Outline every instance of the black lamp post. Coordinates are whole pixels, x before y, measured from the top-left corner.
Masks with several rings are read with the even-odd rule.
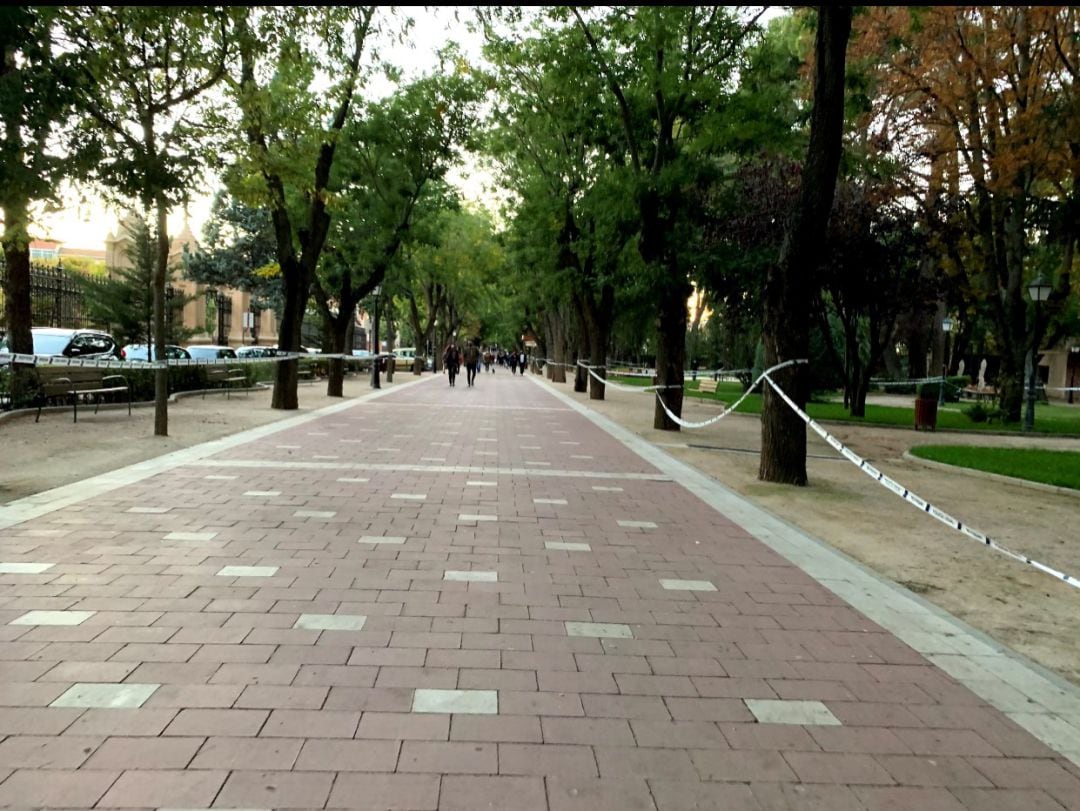
[[[942,328],[944,336],[943,344],[942,367],[942,379],[939,388],[939,398],[938,403],[939,407],[944,405],[945,399],[945,389],[947,374],[948,360],[949,338],[953,324],[952,319],[946,316],[942,321]]]
[[[381,291],[381,286],[377,285],[373,291],[375,297],[373,318],[372,343],[372,349],[373,353],[372,362],[372,372],[371,387],[375,389],[381,389],[379,370],[380,352],[379,333],[379,298]]]
[[[1028,287],[1029,295],[1034,306],[1034,315],[1032,337],[1032,342],[1030,350],[1030,368],[1027,397],[1027,406],[1023,426],[1025,432],[1033,432],[1034,424],[1034,407],[1036,391],[1037,369],[1037,360],[1039,329],[1040,304],[1048,299],[1052,291],[1052,287],[1040,272],[1031,282]]]

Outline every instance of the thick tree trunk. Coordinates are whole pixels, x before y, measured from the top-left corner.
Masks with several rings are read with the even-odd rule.
[[[396,332],[393,318],[387,317],[386,322],[387,340],[386,338],[387,348],[386,352],[393,355],[396,339]],[[395,368],[395,358],[387,358],[386,382],[393,383],[393,376]]]
[[[602,401],[605,397],[606,384],[596,376],[607,379],[606,356],[614,314],[614,289],[612,285],[606,284],[602,287],[599,305],[591,297],[586,301],[590,342],[590,363],[593,374],[589,374],[589,385],[590,399]]]
[[[580,364],[592,356],[590,341],[591,337],[586,309],[585,296],[590,296],[589,292],[574,294],[574,307],[578,325],[577,334],[577,341],[576,362],[574,368],[574,392],[585,393],[588,389],[588,381],[589,377],[588,370]]]
[[[284,302],[281,321],[279,325],[279,349],[288,352],[299,352],[301,344],[301,328],[308,291],[307,285],[301,285],[299,278],[301,274],[300,268],[295,266],[290,268],[283,267]],[[298,365],[296,360],[287,360],[276,364],[274,386],[272,396],[272,409],[293,410],[298,409]]]
[[[167,232],[167,203],[164,197],[159,197],[156,201],[157,229],[157,252],[153,280],[153,315],[155,359],[160,362],[166,359],[165,347],[167,342],[165,322],[165,292],[169,254],[169,238]],[[169,373],[167,368],[158,368],[154,370],[155,392],[155,436],[168,436],[168,391]]]
[[[337,318],[327,319],[327,325],[330,331],[331,353],[336,354],[350,353],[351,349],[348,344],[348,335],[350,323],[354,320],[350,314],[348,318],[342,318],[340,313]],[[343,388],[345,360],[336,358],[331,358],[328,363],[327,397],[343,397]]]
[[[565,348],[566,344],[564,335],[565,327],[560,314],[557,313],[551,317],[551,344],[554,357],[552,363],[548,364],[550,370],[550,380],[555,383],[566,383],[566,377],[564,364],[566,359]]]
[[[684,382],[685,346],[688,319],[687,302],[690,291],[690,286],[684,275],[677,271],[668,274],[669,281],[661,293],[657,321],[658,342],[656,364],[656,374],[659,396],[674,415],[681,416],[684,396],[683,386]],[[654,408],[654,428],[679,432],[680,426],[670,418],[658,398]]]
[[[7,278],[4,289],[8,351],[17,354],[33,354],[32,322],[31,275],[28,227],[28,205],[26,199],[12,200],[8,191],[8,200],[3,210],[4,215],[3,250],[7,273]],[[12,391],[12,407],[18,407],[30,400],[33,373],[28,367],[13,366]]]
[[[814,279],[821,245],[832,204],[842,144],[846,46],[850,34],[852,9],[846,6],[818,8],[814,97],[809,148],[801,182],[800,203],[786,232],[778,263],[768,270],[764,292],[765,306],[763,333],[766,366],[807,357],[809,348],[809,304],[815,292]],[[763,481],[800,485],[806,485],[806,425],[766,383],[763,388],[762,439],[759,476]],[[805,367],[791,366],[774,373],[772,378],[799,406],[804,406],[809,395]]]

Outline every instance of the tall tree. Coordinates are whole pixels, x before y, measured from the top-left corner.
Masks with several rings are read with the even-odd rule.
[[[817,269],[821,253],[821,238],[831,210],[842,147],[846,50],[851,28],[852,8],[823,6],[818,7],[814,73],[814,100],[808,149],[801,180],[799,203],[785,229],[785,235],[778,262],[769,269],[765,283],[763,333],[766,366],[807,357],[809,348],[809,303],[815,298]],[[770,387],[766,385],[763,398],[762,441],[759,476],[762,480],[802,486],[806,484],[806,425]],[[809,394],[805,369],[793,365],[775,373],[773,378],[799,406],[805,406]]]
[[[229,16],[225,9],[206,7],[111,6],[107,7],[67,7],[63,15],[64,35],[87,55],[78,102],[97,127],[101,152],[96,177],[120,199],[140,201],[144,212],[153,212],[156,253],[154,269],[153,337],[157,357],[164,357],[166,340],[165,294],[170,247],[167,222],[169,209],[186,201],[205,165],[201,121],[207,91],[223,79],[230,53]],[[155,436],[168,435],[168,369],[155,370]]]
[[[239,112],[245,143],[236,145],[240,160],[231,173],[234,188],[270,210],[283,289],[283,310],[279,328],[279,349],[300,352],[302,326],[315,275],[331,227],[331,180],[340,140],[355,110],[357,93],[366,75],[362,61],[374,24],[375,6],[244,8],[236,31],[241,67],[230,83]],[[277,364],[271,407],[279,409],[298,409],[298,364],[291,361]],[[315,83],[320,76],[332,78],[329,90]]]
[[[0,203],[4,224],[0,240],[6,265],[5,302],[7,342],[12,353],[29,354],[33,353],[30,277],[31,208],[36,202],[53,202],[61,181],[75,169],[78,160],[66,159],[54,148],[57,134],[72,110],[75,64],[82,55],[76,50],[60,51],[53,42],[56,10],[46,7],[5,6],[0,11],[0,46],[4,60],[0,66]],[[16,370],[16,397],[24,377]]]

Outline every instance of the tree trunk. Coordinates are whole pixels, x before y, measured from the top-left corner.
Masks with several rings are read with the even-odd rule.
[[[586,312],[588,319],[590,352],[589,361],[593,374],[589,374],[589,391],[591,400],[604,400],[605,396],[606,384],[596,376],[606,379],[607,371],[606,365],[607,361],[606,356],[614,314],[614,289],[612,285],[606,284],[602,287],[599,306],[591,296],[586,301]]]
[[[556,313],[551,316],[551,346],[554,357],[552,363],[548,364],[550,371],[550,380],[555,383],[566,383],[566,377],[564,364],[566,359],[565,350],[566,345],[564,333],[565,327],[560,313]]]
[[[326,324],[330,332],[331,354],[347,354],[352,351],[348,344],[348,335],[350,322],[354,321],[350,312],[346,317],[341,317],[345,314],[339,312],[338,317],[326,319]],[[328,363],[327,397],[343,397],[343,385],[345,361],[339,358],[331,358]]]
[[[31,274],[28,227],[28,205],[25,199],[12,200],[10,188],[7,192],[8,199],[4,207],[4,230],[2,239],[7,278],[4,289],[8,351],[14,354],[33,354],[32,320],[32,304],[30,278]],[[33,374],[30,368],[13,365],[12,392],[12,407],[18,407],[30,399]]]
[[[157,253],[154,271],[153,292],[154,356],[159,363],[166,359],[165,292],[169,254],[169,238],[167,232],[167,202],[162,195],[156,200],[157,228]],[[155,391],[155,436],[168,436],[168,394],[169,371],[163,367],[154,370]]]
[[[393,354],[396,338],[396,332],[393,319],[388,313],[386,318],[387,346],[387,350],[388,354]],[[391,357],[387,359],[386,381],[392,384],[395,367],[395,359]]]
[[[588,370],[580,364],[587,358],[591,358],[592,353],[590,343],[591,337],[584,297],[591,295],[589,291],[574,294],[574,307],[578,325],[577,336],[577,350],[576,355],[577,361],[574,368],[574,391],[582,393],[587,392],[589,376]]]
[[[681,417],[684,395],[685,344],[688,319],[687,302],[690,292],[690,285],[681,271],[667,274],[669,281],[661,293],[657,322],[658,339],[656,365],[656,384],[662,387],[657,391],[669,411]],[[680,426],[668,416],[658,397],[654,409],[654,428],[663,430],[680,431]]]
[[[288,352],[299,352],[301,341],[301,328],[308,290],[306,284],[300,289],[300,267],[282,265],[284,297],[281,321],[279,325],[279,349]],[[276,363],[274,386],[272,396],[272,409],[293,410],[298,409],[298,363],[294,360]]]
[[[816,291],[814,282],[821,245],[820,235],[825,232],[833,199],[842,143],[846,46],[850,34],[852,9],[846,6],[818,7],[814,97],[809,148],[801,182],[800,203],[786,232],[777,264],[768,269],[764,293],[765,307],[763,330],[766,366],[807,357],[809,348],[808,304]],[[759,478],[765,481],[798,485],[806,485],[806,425],[767,384],[763,386],[762,439]],[[773,380],[799,405],[804,407],[809,393],[805,368],[791,365],[773,374]]]

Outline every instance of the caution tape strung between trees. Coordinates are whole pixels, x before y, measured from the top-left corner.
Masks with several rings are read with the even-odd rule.
[[[919,496],[880,471],[846,446],[817,423],[802,409],[769,377],[770,370],[761,375],[783,401],[815,432],[844,457],[877,482],[909,503],[943,523],[1001,554],[1029,565],[1064,582],[1072,587],[1080,589],[1080,581],[1076,578],[999,544],[987,535],[965,524]]]
[[[668,407],[657,391],[656,395],[663,409],[671,420],[683,427],[690,428],[703,428],[715,423],[733,413],[737,408],[755,389],[768,374],[779,370],[788,366],[808,363],[806,359],[799,359],[784,362],[771,367],[760,375],[735,403],[728,407],[720,414],[702,422],[689,422],[674,414]]]

